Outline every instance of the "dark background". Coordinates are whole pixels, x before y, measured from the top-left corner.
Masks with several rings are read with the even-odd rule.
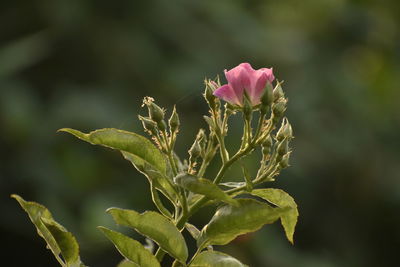
[[[65,134],[55,133],[58,128],[69,127],[87,131],[99,128],[112,127],[143,133],[136,114],[146,114],[140,107],[143,96],[150,95],[170,112],[176,103],[183,125],[178,143],[180,156],[184,158],[198,127],[207,127],[200,117],[208,110],[201,96],[204,78],[223,74],[223,69],[233,67],[242,62],[250,62],[255,68],[273,67],[277,78],[285,81],[284,88],[289,100],[287,115],[293,126],[295,135],[291,165],[271,186],[284,189],[295,198],[299,206],[300,216],[293,246],[288,243],[279,224],[267,226],[255,234],[236,241],[223,249],[251,266],[291,266],[318,267],[397,266],[400,243],[400,107],[400,15],[400,1],[292,0],[279,1],[209,0],[88,1],[76,0],[38,0],[34,1],[3,1],[0,5],[0,206],[1,214],[0,225],[2,264],[9,266],[57,266],[56,262],[17,203],[8,197],[12,193],[21,194],[24,198],[42,203],[52,211],[55,218],[76,235],[80,243],[82,260],[88,265],[96,267],[115,266],[121,257],[95,227],[101,225],[115,227],[104,210],[112,205],[142,211],[155,208],[150,200],[147,182],[117,152],[89,145]],[[192,219],[199,226],[208,221],[211,214],[207,210]]]

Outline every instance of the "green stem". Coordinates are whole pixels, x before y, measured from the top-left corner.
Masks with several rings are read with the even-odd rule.
[[[265,112],[260,112],[260,115],[256,130],[255,134],[254,135],[254,139],[253,137],[252,143],[255,143],[257,140],[260,134],[261,129],[265,118],[266,114]]]
[[[227,116],[224,116],[224,121],[221,123],[218,114],[215,110],[212,110],[212,115],[214,122],[215,127],[216,127],[215,131],[218,142],[220,145],[220,153],[223,164],[228,161],[229,155],[227,150],[226,149],[224,141],[224,129],[225,125],[224,125],[227,121],[225,118]]]

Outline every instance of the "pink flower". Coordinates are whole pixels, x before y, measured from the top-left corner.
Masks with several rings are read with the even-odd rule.
[[[250,101],[253,106],[260,104],[260,100],[264,92],[264,89],[267,83],[271,83],[275,78],[272,71],[272,68],[262,68],[255,71],[249,63],[242,63],[229,71],[225,70],[225,75],[228,82],[227,84],[223,85],[214,91],[214,95],[223,100],[232,104],[242,106],[243,102],[244,94],[246,93]]]

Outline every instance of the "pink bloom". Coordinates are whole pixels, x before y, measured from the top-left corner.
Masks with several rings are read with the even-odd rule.
[[[214,95],[232,104],[242,106],[245,92],[248,96],[250,101],[253,106],[258,105],[262,96],[264,92],[265,87],[268,82],[271,83],[275,78],[273,74],[272,69],[264,68],[254,70],[249,63],[243,63],[228,71],[225,69],[225,75],[228,82],[227,84],[223,85],[214,91]]]

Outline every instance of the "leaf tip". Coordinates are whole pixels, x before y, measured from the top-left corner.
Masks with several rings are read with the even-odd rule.
[[[26,202],[22,197],[16,194],[11,194],[10,197],[14,199],[19,203],[22,205],[22,204]]]
[[[22,198],[18,195],[16,194],[15,194],[11,194],[10,197],[16,199]]]
[[[70,128],[60,128],[62,129],[58,129],[57,132],[65,132],[73,135],[77,137],[77,138],[84,139],[85,139],[86,134],[78,130],[77,130]]]
[[[96,228],[102,232],[104,233],[107,229],[108,230],[106,227],[102,226],[97,226]]]
[[[105,212],[112,215],[114,211],[118,209],[119,208],[113,207],[111,207],[107,209],[106,210]]]

